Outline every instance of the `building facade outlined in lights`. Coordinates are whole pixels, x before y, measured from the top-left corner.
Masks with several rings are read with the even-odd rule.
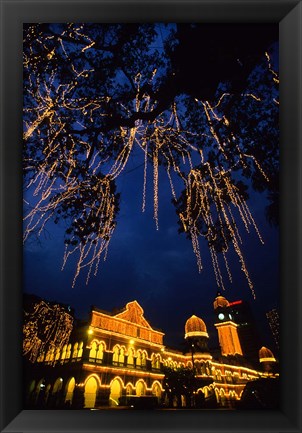
[[[128,302],[124,308],[115,314],[92,307],[89,323],[75,324],[69,337],[62,347],[51,344],[47,347],[40,344],[38,339],[45,334],[39,330],[31,335],[29,329],[34,329],[34,312],[29,323],[24,325],[24,335],[34,339],[35,343],[32,347],[40,347],[45,350],[36,351],[30,361],[29,350],[25,356],[25,407],[31,409],[41,408],[46,409],[66,408],[81,409],[90,409],[127,404],[132,398],[153,397],[162,405],[167,405],[167,391],[164,386],[165,367],[175,370],[183,368],[194,371],[195,383],[194,396],[202,394],[205,403],[215,400],[217,407],[231,407],[239,401],[247,382],[269,376],[277,376],[273,373],[276,360],[271,352],[265,352],[271,354],[253,368],[245,363],[242,353],[236,325],[230,313],[228,301],[219,294],[214,301],[214,309],[216,316],[215,326],[217,330],[221,349],[221,359],[214,359],[208,348],[209,337],[205,322],[200,318],[194,315],[186,321],[184,336],[188,348],[186,353],[168,348],[164,343],[164,333],[152,327],[145,318],[143,309],[137,301]],[[181,406],[188,407],[188,396],[181,395]],[[27,337],[26,348],[31,347]],[[263,355],[265,348],[261,348]]]

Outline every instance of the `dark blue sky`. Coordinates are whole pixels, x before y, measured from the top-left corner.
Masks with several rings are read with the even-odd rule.
[[[75,269],[75,261],[72,256],[62,272],[65,227],[49,223],[39,240],[31,239],[24,245],[24,292],[35,294],[43,298],[68,304],[75,308],[76,317],[87,319],[91,305],[109,311],[122,307],[128,302],[135,299],[140,303],[151,326],[162,329],[166,333],[165,344],[181,345],[184,335],[184,326],[187,319],[194,313],[204,319],[213,340],[216,333],[214,325],[213,301],[218,290],[208,248],[205,242],[200,243],[203,270],[199,274],[191,242],[184,234],[179,234],[176,213],[171,201],[172,195],[166,171],[159,170],[159,228],[157,232],[153,214],[153,188],[152,167],[148,165],[148,174],[146,211],[142,214],[143,178],[143,158],[141,153],[131,155],[124,171],[117,180],[117,189],[121,194],[120,212],[117,219],[118,223],[109,245],[107,260],[101,261],[97,277],[92,276],[86,286],[86,273],[80,274],[74,289],[72,285]],[[261,244],[252,227],[250,235],[242,228],[241,232],[243,243],[242,250],[256,295],[255,300],[245,278],[241,271],[238,256],[234,253],[229,256],[233,278],[231,285],[225,277],[226,290],[224,294],[229,301],[241,299],[249,302],[259,326],[259,330],[263,337],[263,344],[272,347],[272,341],[265,313],[278,305],[279,281],[279,242],[278,229],[270,227],[264,216],[265,202],[264,195],[252,191],[249,203],[250,209],[266,244]],[[162,44],[164,27],[161,27],[155,46]],[[278,63],[277,49],[272,63]]]
[[[81,273],[73,289],[74,262],[73,258],[61,272],[64,247],[63,243],[64,229],[52,224],[40,238],[40,245],[35,240],[26,244],[24,250],[24,290],[50,300],[55,300],[75,307],[76,317],[87,319],[91,304],[108,311],[124,306],[128,302],[135,299],[143,306],[146,317],[153,327],[160,328],[166,333],[165,344],[176,345],[182,343],[185,322],[193,313],[204,319],[212,336],[216,334],[214,327],[213,300],[218,290],[207,245],[201,241],[201,254],[204,266],[202,272],[198,273],[195,256],[192,249],[191,241],[183,234],[178,233],[177,217],[171,201],[171,192],[166,172],[159,173],[159,228],[157,232],[153,215],[153,189],[151,165],[148,178],[146,211],[142,214],[143,169],[140,159],[131,158],[124,172],[117,181],[118,189],[121,193],[121,206],[117,226],[109,246],[108,256],[105,262],[101,261],[99,271],[96,277],[91,277],[88,286],[85,282],[85,275]],[[242,230],[244,245],[242,249],[256,294],[255,301],[240,267],[236,253],[230,256],[230,262],[233,275],[232,285],[225,278],[226,288],[224,294],[229,301],[244,299],[250,303],[264,338],[263,342],[271,347],[270,333],[264,312],[278,305],[279,277],[279,256],[278,229],[270,227],[264,216],[265,201],[262,195],[253,193],[249,202],[250,208],[266,244],[261,244],[252,228],[250,235]]]

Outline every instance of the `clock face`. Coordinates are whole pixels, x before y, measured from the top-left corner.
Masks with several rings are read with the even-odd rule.
[[[219,313],[218,318],[221,320],[223,320],[225,316],[224,315],[223,313]]]

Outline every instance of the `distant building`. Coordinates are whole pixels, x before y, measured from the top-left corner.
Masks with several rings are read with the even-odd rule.
[[[255,321],[249,305],[246,301],[241,300],[237,300],[229,303],[230,313],[234,321],[238,326],[237,328],[238,334],[242,349],[242,352],[244,356],[254,362],[258,361],[258,354],[261,343],[257,329],[257,325]]]
[[[276,345],[276,348],[279,349],[280,347],[280,321],[278,311],[275,309],[273,309],[266,313],[267,320],[268,318],[269,325],[273,335],[274,341]]]
[[[175,403],[187,408],[202,395],[202,400],[205,407],[213,407],[213,401],[217,407],[231,407],[238,402],[247,382],[272,374],[272,370],[264,372],[259,360],[253,368],[242,355],[244,344],[240,341],[238,332],[240,325],[234,321],[228,300],[220,296],[215,299],[214,306],[216,317],[215,327],[218,333],[221,350],[219,357],[214,359],[208,348],[208,335],[206,325],[202,319],[196,316],[190,317],[185,324],[184,335],[187,349],[184,353],[165,346],[163,332],[152,327],[144,316],[144,311],[137,301],[130,302],[118,312],[112,313],[92,307],[90,318],[87,323],[74,322],[68,341],[64,340],[63,344],[56,338],[57,347],[42,345],[34,361],[24,356],[25,384],[25,405],[27,409],[41,408],[50,409],[61,408],[88,409],[128,404],[135,399],[152,397],[162,405],[167,405],[170,390],[165,388],[165,375],[167,371],[192,371],[194,375],[194,389],[191,395],[181,395]],[[40,321],[40,313],[31,317],[31,327],[36,328],[43,327],[46,322]],[[60,325],[58,332],[65,336],[64,329]],[[42,328],[39,335],[44,335]],[[48,321],[46,325],[50,330]]]

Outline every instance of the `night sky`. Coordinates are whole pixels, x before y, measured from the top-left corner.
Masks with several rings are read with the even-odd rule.
[[[116,228],[111,240],[106,261],[101,261],[97,277],[92,276],[87,286],[85,282],[85,275],[81,273],[74,288],[72,288],[75,261],[73,257],[69,260],[65,269],[61,271],[64,248],[64,225],[50,223],[39,239],[29,240],[24,247],[24,292],[35,294],[47,300],[60,302],[74,307],[76,318],[87,319],[91,305],[107,311],[123,307],[128,301],[137,300],[144,310],[145,316],[152,326],[165,332],[164,343],[173,347],[181,347],[184,336],[184,324],[193,313],[202,318],[206,323],[212,344],[216,344],[216,331],[214,327],[213,301],[218,291],[213,270],[209,251],[205,242],[200,242],[200,246],[203,269],[199,274],[191,242],[184,234],[178,234],[177,216],[171,201],[171,191],[168,178],[165,171],[159,173],[159,228],[157,232],[153,214],[153,193],[152,166],[148,166],[147,196],[146,211],[142,213],[143,177],[143,162],[140,155],[134,154],[129,160],[124,171],[117,181],[117,189],[121,194],[121,203]],[[273,344],[265,313],[273,308],[278,307],[279,279],[279,229],[269,225],[265,217],[265,194],[252,192],[248,203],[265,244],[261,244],[253,228],[249,234],[242,230],[244,256],[256,295],[254,300],[235,253],[230,258],[233,281],[231,285],[225,277],[226,290],[222,294],[230,301],[241,299],[249,302],[263,338],[263,343],[274,350]]]
[[[192,249],[191,241],[183,234],[178,233],[177,217],[171,201],[170,187],[165,173],[160,177],[159,198],[159,228],[157,232],[153,215],[153,200],[152,179],[149,178],[149,187],[147,195],[147,207],[145,213],[141,212],[143,176],[143,167],[132,159],[118,183],[122,195],[120,213],[117,226],[111,241],[106,262],[101,262],[98,274],[86,284],[84,275],[80,275],[74,288],[72,288],[74,265],[72,258],[65,269],[61,272],[62,262],[64,229],[53,224],[41,237],[39,244],[35,241],[27,243],[24,249],[24,290],[28,293],[33,293],[46,299],[58,301],[73,306],[77,317],[87,319],[91,305],[109,311],[122,307],[128,302],[135,299],[142,305],[146,317],[153,327],[162,329],[166,333],[165,344],[176,345],[182,343],[185,322],[193,313],[204,319],[210,333],[215,333],[213,310],[213,301],[218,290],[215,279],[209,252],[206,245],[201,242],[201,254],[204,266],[202,272],[198,273],[195,256]],[[263,246],[254,232],[244,234],[244,254],[256,294],[255,301],[242,272],[236,254],[230,262],[233,272],[233,284],[229,285],[227,281],[224,296],[230,301],[241,299],[248,301],[259,324],[259,330],[263,335],[266,344],[272,345],[265,315],[268,310],[278,305],[279,276],[279,258],[278,229],[270,227],[264,216],[265,201],[261,195],[254,193],[249,203],[252,211],[265,243]]]

